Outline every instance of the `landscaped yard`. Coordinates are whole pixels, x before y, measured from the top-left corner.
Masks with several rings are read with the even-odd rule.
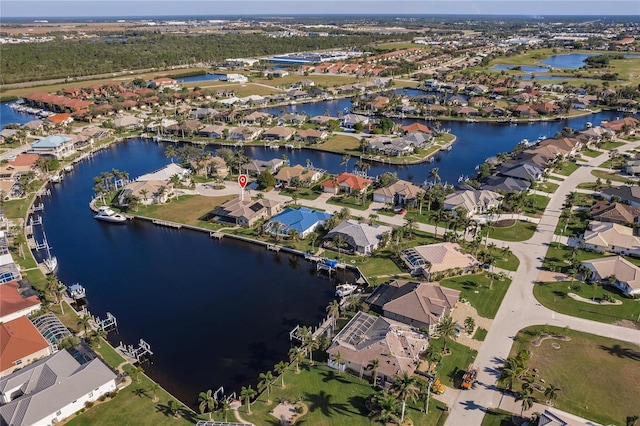
[[[511,280],[505,277],[502,282],[498,279],[494,279],[491,291],[489,288],[491,281],[486,272],[481,274],[465,275],[452,278],[448,278],[440,281],[440,284],[446,287],[461,291],[461,297],[465,298],[477,310],[479,315],[486,318],[494,318],[510,284]]]
[[[640,415],[638,400],[640,393],[640,370],[637,365],[640,360],[640,350],[637,345],[566,329],[544,326],[529,328],[519,332],[511,351],[511,356],[515,356],[521,349],[528,349],[532,354],[527,366],[538,371],[539,379],[545,379],[543,386],[552,384],[561,389],[555,402],[557,408],[606,425],[612,424],[621,425],[625,424],[627,416]],[[545,340],[537,347],[530,344],[536,335],[543,332],[568,336],[571,341]],[[534,391],[534,396],[543,404],[547,398],[540,392]],[[551,345],[560,345],[557,349]]]
[[[445,386],[454,387],[459,387],[463,375],[469,365],[473,363],[478,352],[454,341],[447,341],[447,348],[452,352],[448,356],[443,356],[441,361],[436,368],[437,375]],[[440,351],[444,345],[442,339],[432,339],[429,344]]]
[[[559,163],[555,171],[554,172],[561,175],[565,176],[569,176],[574,172],[580,167],[576,162],[568,161],[564,161],[560,163]]]
[[[593,158],[595,158],[601,155],[603,152],[598,150],[588,149],[584,149],[580,151],[580,154]]]
[[[347,373],[339,373],[335,370],[321,364],[311,367],[301,364],[301,372],[297,375],[293,366],[284,374],[285,389],[281,388],[279,378],[275,381],[270,397],[272,403],[268,405],[265,392],[251,406],[251,416],[246,411],[246,404],[238,410],[244,419],[258,425],[273,425],[280,424],[276,418],[268,413],[276,407],[279,401],[302,401],[307,407],[309,412],[300,418],[300,424],[306,424],[316,426],[371,425],[365,403],[368,396],[374,392],[372,386],[368,381],[358,378]],[[444,424],[445,416],[444,405],[432,398],[430,404],[430,410],[428,415],[419,411],[418,406],[408,402],[406,416],[412,420],[414,425],[432,426]]]
[[[607,323],[613,323],[624,320],[629,324],[635,324],[640,329],[640,324],[636,322],[640,314],[640,300],[634,300],[624,296],[613,287],[603,287],[597,284],[589,284],[579,281],[572,282],[557,282],[537,284],[534,287],[534,295],[541,304],[555,311],[569,315]],[[598,305],[576,300],[568,296],[568,293],[573,293],[586,299],[602,299],[606,294],[623,303],[618,305]]]
[[[615,182],[620,182],[632,184],[636,183],[632,180],[620,175],[615,171],[610,172],[602,170],[592,170],[591,173],[594,176],[601,179],[605,184],[608,179]]]
[[[480,426],[513,426],[514,424],[512,420],[513,414],[503,410],[495,409],[491,411],[487,411]]]
[[[150,217],[167,221],[175,222],[213,229],[220,227],[200,219],[216,207],[234,197],[232,196],[208,197],[197,195],[182,195],[179,199],[175,199],[168,203],[164,204],[155,204],[139,208],[137,212],[134,211],[130,213],[142,216]]]
[[[291,197],[295,194],[298,199],[310,200],[314,200],[320,196],[322,191],[309,188],[296,188],[288,187],[280,192],[281,195],[286,195]]]
[[[546,193],[553,194],[558,189],[559,185],[551,182],[546,181],[548,182],[543,182],[537,185],[536,190],[538,190]]]
[[[333,135],[327,140],[318,145],[317,147],[323,150],[335,151],[336,152],[355,151],[359,151],[360,147],[360,141],[357,136],[337,135]],[[352,158],[351,161],[351,165],[353,166],[357,160]]]
[[[567,273],[570,267],[569,258],[570,260],[574,251],[576,260],[580,262],[585,260],[589,260],[606,256],[606,254],[593,252],[569,247],[558,243],[552,242],[549,246],[546,256],[543,263],[543,268],[549,271]]]
[[[371,199],[367,196],[363,202],[362,198],[350,195],[337,195],[327,200],[327,204],[331,204],[346,207],[350,209],[363,210],[367,210],[371,203]]]
[[[527,216],[534,217],[541,217],[549,202],[550,198],[546,196],[542,195],[535,194],[531,194],[527,196],[527,202],[522,208],[522,213]]]
[[[513,241],[511,242],[526,241],[532,237],[536,229],[537,224],[530,222],[526,222],[518,220],[513,226],[503,227],[493,226],[489,231],[487,227],[483,227],[481,234],[484,237],[489,232],[489,238],[504,241]]]

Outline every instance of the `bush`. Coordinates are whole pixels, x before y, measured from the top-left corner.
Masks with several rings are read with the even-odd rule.
[[[84,406],[86,406],[84,407],[88,409],[92,407],[93,407],[94,403],[93,401],[88,401],[86,402],[85,402]]]

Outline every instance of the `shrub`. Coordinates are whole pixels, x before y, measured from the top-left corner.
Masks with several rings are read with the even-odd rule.
[[[86,406],[84,407],[88,409],[92,407],[93,407],[94,403],[93,401],[88,401],[86,402],[85,402],[84,406]]]

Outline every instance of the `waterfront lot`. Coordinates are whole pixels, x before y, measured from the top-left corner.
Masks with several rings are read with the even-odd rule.
[[[309,366],[304,363],[299,374],[295,374],[295,367],[291,367],[285,374],[285,389],[280,388],[280,379],[275,381],[270,397],[273,403],[267,404],[266,394],[262,394],[251,406],[252,414],[248,415],[246,411],[246,405],[239,409],[241,416],[246,420],[258,425],[264,425],[279,424],[276,418],[268,413],[276,407],[278,401],[293,401],[300,400],[308,407],[308,413],[301,417],[300,423],[317,426],[368,425],[372,424],[367,416],[368,411],[365,405],[366,399],[374,390],[369,382],[346,373],[340,373],[324,365]],[[432,398],[430,402],[430,411],[428,416],[421,412],[417,405],[407,402],[407,412],[406,417],[410,418],[415,426],[422,426],[443,425],[446,418],[443,404]]]
[[[515,356],[522,348],[531,351],[531,358],[528,364],[531,369],[535,368],[547,385],[552,384],[561,389],[555,402],[556,408],[605,424],[624,424],[626,417],[638,414],[637,397],[640,393],[640,370],[638,366],[640,351],[638,347],[628,343],[566,329],[540,326],[526,329],[519,333],[511,350],[511,356]],[[571,341],[545,340],[537,347],[530,343],[536,334],[542,332],[569,336]],[[543,403],[547,398],[540,392],[534,391],[534,397]],[[552,346],[555,342],[560,346],[557,350]]]
[[[142,207],[136,212],[132,212],[137,215],[155,218],[167,221],[177,222],[189,225],[213,229],[221,228],[219,225],[202,220],[211,210],[234,197],[232,196],[208,197],[196,195],[183,195],[178,199],[166,204],[155,204],[148,206]]]

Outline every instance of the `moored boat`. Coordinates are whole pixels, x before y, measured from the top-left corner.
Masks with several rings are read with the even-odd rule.
[[[343,284],[336,286],[336,291],[335,295],[339,297],[344,297],[353,294],[358,288],[358,286],[353,284]]]
[[[123,223],[127,221],[126,216],[116,212],[107,206],[103,206],[99,208],[98,213],[94,217],[95,219],[108,222],[117,223]]]

